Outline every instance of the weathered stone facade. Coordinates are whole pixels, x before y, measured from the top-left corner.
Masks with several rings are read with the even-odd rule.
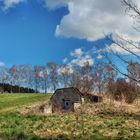
[[[51,96],[52,112],[69,112],[74,111],[75,105],[76,104],[81,104],[82,102],[82,96],[79,90],[75,88],[71,87],[72,88],[64,88],[56,90],[52,97]]]

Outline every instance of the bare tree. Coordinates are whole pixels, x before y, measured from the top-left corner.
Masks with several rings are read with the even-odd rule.
[[[47,77],[48,79],[47,74],[47,68],[44,66],[40,66],[39,73],[39,77],[40,81],[39,79],[41,85],[40,86],[42,90],[44,90],[45,93],[47,93]]]
[[[138,64],[140,61],[140,53],[136,53],[139,52],[140,52],[140,48],[138,43],[137,42],[126,38],[117,34],[116,33],[116,37],[114,38],[107,36],[105,37],[113,44],[114,44],[119,47],[124,51],[126,51],[130,56],[131,54],[131,59],[134,58],[134,62],[135,60]],[[136,23],[133,27],[136,32],[140,32],[140,25],[139,27],[140,21],[140,10],[136,4],[131,0],[122,0],[122,2],[125,8],[126,14],[127,12],[130,16],[130,18],[133,18],[137,24]],[[111,64],[112,66],[115,70],[136,83],[140,83],[140,80],[133,75],[129,73],[131,72],[129,70],[128,73],[126,73],[123,71],[114,63],[113,62],[109,56],[105,54],[106,57]],[[132,67],[132,65],[131,61],[127,58],[129,57],[125,57],[121,55],[120,55],[112,50],[110,50],[112,54],[122,62],[124,66],[130,66],[130,63]],[[140,65],[134,65],[133,63],[133,69],[139,69],[140,67]],[[137,52],[132,49],[133,48],[138,51]],[[127,47],[130,46],[132,47]]]
[[[93,68],[89,63],[88,61],[87,61],[83,63],[83,66],[81,66],[77,65],[73,66],[73,73],[71,75],[70,82],[70,86],[72,86],[78,89],[83,93],[85,94],[90,93],[93,91],[94,85],[93,87],[94,82],[93,77]]]
[[[73,66],[73,70],[74,70],[72,74],[71,75],[70,86],[74,87],[80,90],[81,88],[81,67],[76,65],[77,66]]]
[[[98,93],[101,94],[104,92],[105,88],[106,79],[106,75],[105,62],[104,64],[103,60],[99,60],[97,61],[96,62],[96,63],[94,67],[93,76],[94,81],[95,83],[95,87],[97,87],[96,93],[97,91]]]
[[[48,78],[49,76],[50,83],[52,86],[54,91],[55,91],[57,86],[58,86],[58,65],[54,62],[51,62],[47,63],[48,68],[49,72]]]
[[[93,84],[94,83],[93,78],[94,80],[93,75],[93,67],[89,64],[88,60],[87,62],[84,62],[84,64],[81,68],[81,91],[86,94],[87,93],[91,93],[92,92],[94,87]]]
[[[115,87],[114,84],[116,80],[118,74],[114,69],[110,63],[108,63],[105,65],[106,73],[106,91],[108,95],[112,95],[110,97],[112,98],[114,96],[115,92],[113,91],[115,91]]]
[[[22,65],[20,79],[21,77],[21,82],[22,86],[28,87],[28,92],[29,94],[29,89],[34,87],[31,86],[33,86],[34,78],[32,66],[30,65],[24,64],[26,65]]]
[[[35,84],[35,88],[36,94],[39,90],[38,91],[39,87],[39,79],[40,67],[36,65],[35,67],[34,65],[34,78]]]
[[[45,93],[47,93],[47,84],[48,74],[47,69],[44,65],[43,68],[43,77],[44,83]]]
[[[26,78],[25,75],[25,67],[26,69],[25,65],[18,65],[16,69],[16,74],[15,72],[16,79],[15,83],[16,81],[16,85],[18,85],[18,92],[20,93],[21,92],[20,89],[23,84],[24,86],[25,78]]]
[[[137,62],[130,61],[127,67],[129,77],[132,77],[138,81],[140,81],[140,64]],[[136,88],[138,85],[138,83],[137,83],[133,80],[129,78],[129,80],[132,86],[133,84]]]
[[[4,90],[4,84],[9,82],[9,80],[8,69],[4,67],[1,67],[0,70],[0,79],[2,86],[1,91],[3,94]]]
[[[69,87],[70,86],[71,76],[72,75],[74,71],[72,67],[72,66],[65,64],[63,64],[60,68],[60,70],[62,82],[64,85],[64,87]]]
[[[17,70],[17,66],[15,65],[13,65],[9,70],[10,84],[13,85],[17,84],[16,83],[17,75],[16,76]],[[11,94],[13,91],[12,86],[11,87]]]

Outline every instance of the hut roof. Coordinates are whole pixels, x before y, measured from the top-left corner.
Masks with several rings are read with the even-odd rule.
[[[50,100],[52,100],[52,99],[57,92],[63,90],[63,91],[68,90],[73,90],[73,91],[81,96],[83,96],[81,92],[76,88],[72,87],[67,87],[69,88],[63,88],[57,89],[51,97]]]

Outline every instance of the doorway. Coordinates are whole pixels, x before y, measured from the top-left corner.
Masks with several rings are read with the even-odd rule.
[[[66,111],[70,110],[72,106],[72,102],[69,100],[67,100],[63,99],[63,109]]]

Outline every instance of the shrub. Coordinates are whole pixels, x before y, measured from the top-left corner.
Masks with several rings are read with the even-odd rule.
[[[117,80],[117,81],[112,84],[113,88],[113,92],[111,92],[112,94],[113,99],[117,100],[118,101],[122,101],[124,99],[126,103],[132,103],[136,98],[138,94],[138,90],[137,90],[136,86],[128,82],[125,81],[127,80],[120,78],[118,79]]]

